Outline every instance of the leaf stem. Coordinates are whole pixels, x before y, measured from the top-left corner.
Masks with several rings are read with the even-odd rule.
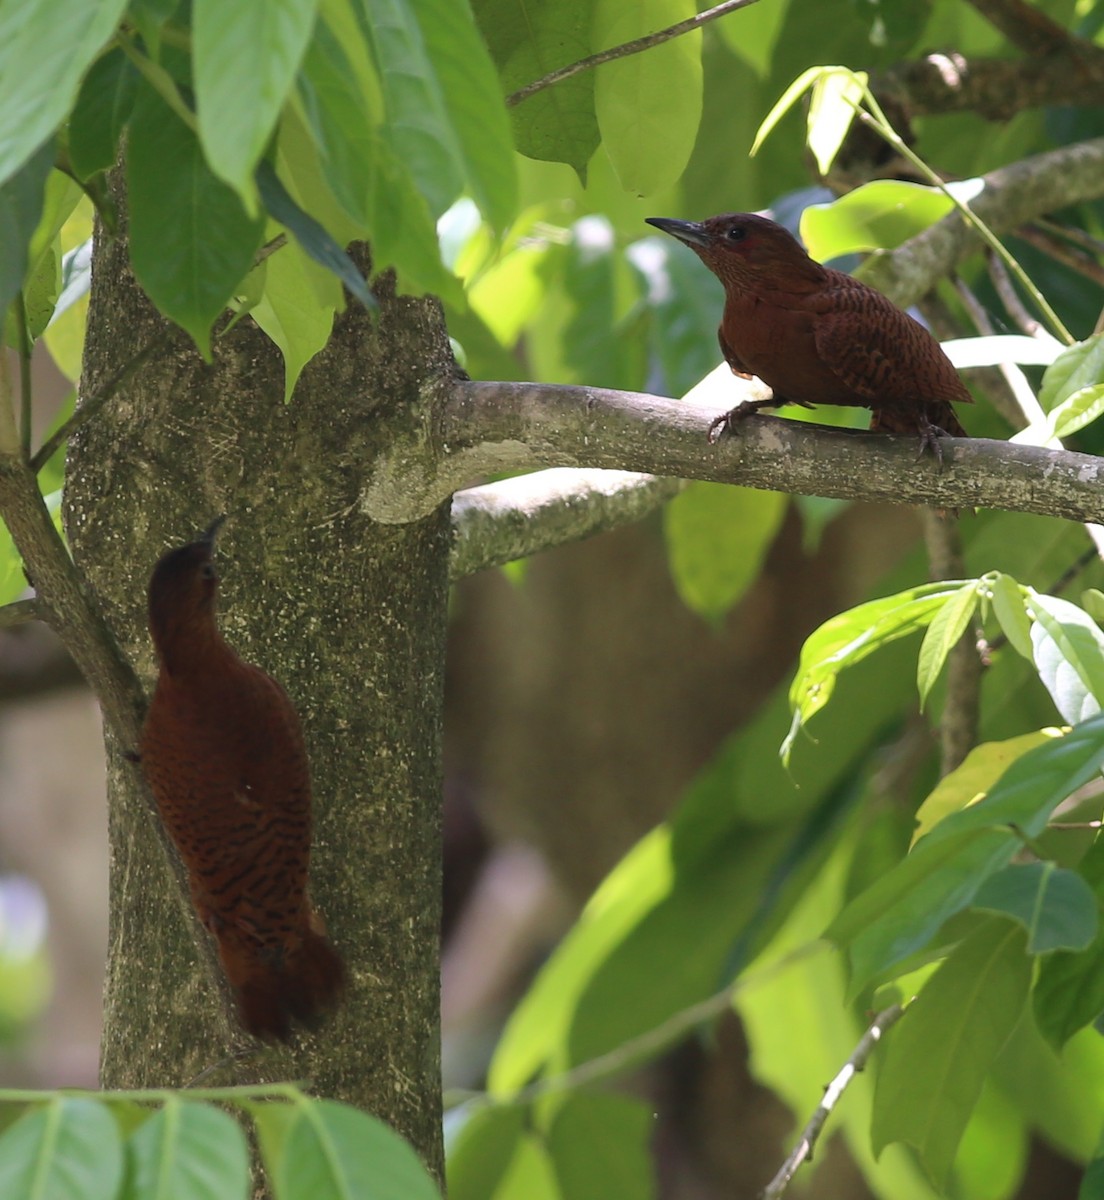
[[[21,446],[24,457],[29,457],[31,442],[32,396],[31,360],[33,348],[27,325],[27,313],[24,293],[21,289],[16,295],[14,316],[18,327],[18,349],[20,364],[20,402],[21,417],[20,424]]]
[[[198,125],[196,115],[186,104],[175,82],[166,70],[136,48],[130,39],[124,36],[118,36],[115,42],[143,77],[173,111],[188,127],[194,133],[198,133]]]
[[[980,218],[975,215],[967,203],[952,191],[938,174],[898,135],[868,86],[864,81],[862,85],[864,102],[870,111],[865,111],[855,105],[858,119],[873,128],[896,151],[908,160],[932,185],[941,191],[950,199],[964,220],[1006,265],[1033,300],[1056,334],[1067,345],[1072,345],[1076,340],[1020,265],[1018,261]]]

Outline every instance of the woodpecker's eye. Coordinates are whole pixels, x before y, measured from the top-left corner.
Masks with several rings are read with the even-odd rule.
[[[741,241],[746,237],[747,231],[745,227],[741,225],[736,225],[728,229],[725,235],[728,240],[735,242]]]
[[[205,579],[213,580],[217,578],[215,568],[213,564],[209,562],[204,562],[201,567],[201,576]]]

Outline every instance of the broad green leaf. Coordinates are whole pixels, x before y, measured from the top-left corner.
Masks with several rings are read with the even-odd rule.
[[[115,162],[119,137],[131,114],[137,90],[138,71],[117,46],[107,52],[93,64],[83,82],[69,123],[68,140],[70,160],[79,179],[86,180],[98,172],[108,170]]]
[[[1104,1012],[1104,927],[1100,927],[1090,947],[1081,952],[1059,951],[1042,960],[1033,994],[1033,1005],[1036,1025],[1043,1036],[1058,1053],[1072,1036]],[[1097,838],[1079,867],[1079,875],[1091,888],[1098,904],[1104,902],[1104,839]]]
[[[1099,624],[1104,618],[1104,593],[1096,588],[1088,588],[1082,592],[1080,599],[1081,605],[1090,617]]]
[[[1104,410],[1104,384],[1096,384],[1078,390],[1064,400],[1049,415],[1055,438],[1063,438],[1083,428],[1097,419]]]
[[[690,484],[664,508],[664,530],[670,568],[683,603],[708,621],[717,622],[733,607],[755,580],[786,511],[787,498],[778,493],[696,481]]]
[[[1014,825],[1030,838],[1040,834],[1057,805],[1099,774],[1104,763],[1104,716],[1099,715],[1017,758],[983,799],[943,819],[913,847],[905,859],[853,899],[829,927],[828,936],[848,948],[852,969],[852,994],[856,994],[865,983],[929,944],[945,921],[970,903],[987,877],[1006,866],[1022,843],[1009,827]]]
[[[1049,413],[1081,391],[1104,382],[1104,334],[1096,334],[1065,349],[1054,361],[1044,374],[1039,393],[1039,401],[1045,411]]]
[[[472,8],[498,70],[504,94],[511,93],[589,55],[594,49],[591,38],[592,9],[573,0],[544,0],[538,5],[521,4],[514,0],[473,0]],[[510,110],[517,150],[531,158],[568,163],[583,178],[589,161],[600,141],[594,98],[596,72],[584,71],[530,96]]]
[[[648,1144],[655,1125],[652,1106],[627,1096],[580,1091],[571,1095],[557,1111],[546,1134],[545,1143],[555,1171],[561,1195],[572,1200],[651,1200],[657,1194]]]
[[[280,1176],[289,1133],[299,1118],[299,1104],[276,1101],[246,1100],[241,1105],[250,1114],[256,1131],[260,1154],[268,1180],[273,1181]]]
[[[1088,884],[1077,874],[1048,861],[1009,866],[987,879],[974,898],[973,907],[997,912],[1011,917],[1023,925],[1028,935],[1028,954],[1045,954],[1061,949],[1080,951],[1089,946],[1098,932],[1097,902]]]
[[[513,246],[470,287],[467,300],[473,310],[503,347],[513,347],[525,326],[533,317],[546,297],[547,289],[542,270],[550,255],[560,252],[560,247],[551,246],[548,242],[534,239]]]
[[[807,143],[822,176],[827,174],[851,126],[863,96],[868,77],[865,72],[852,72],[848,70],[821,74],[813,85],[807,120]]]
[[[1098,1155],[1086,1167],[1078,1192],[1077,1200],[1104,1200],[1104,1155]]]
[[[1033,1142],[1030,1126],[1016,1099],[994,1084],[991,1075],[984,1083],[960,1142],[953,1166],[952,1194],[972,1200],[1012,1200],[1022,1183]]]
[[[318,270],[295,244],[289,244],[271,256],[266,262],[264,290],[260,299],[250,310],[250,315],[280,349],[285,365],[285,402],[289,402],[297,380],[303,368],[327,343],[333,324],[334,313],[341,302],[340,285],[332,275],[323,276],[332,283],[333,294],[326,303],[318,295]]]
[[[414,6],[401,0],[362,0],[372,35],[375,60],[383,88],[387,117],[385,135],[394,152],[400,154],[418,189],[425,198],[434,217],[439,217],[459,194],[465,177],[460,146],[450,116],[444,90],[431,62]],[[435,0],[424,0],[427,10]],[[427,11],[427,27],[433,18]]]
[[[86,243],[67,254],[62,263],[61,293],[49,322],[42,337],[58,369],[74,384],[80,377],[89,298],[91,255],[91,238]]]
[[[80,80],[114,30],[126,6],[126,0],[101,0],[95,4],[84,0],[2,0],[0,8],[0,185],[7,182],[66,118],[76,96]]]
[[[766,80],[769,76],[776,44],[783,33],[784,26],[791,0],[780,0],[769,4],[756,4],[741,11],[739,18],[735,20],[721,20],[714,26],[732,52],[751,66],[761,80]]]
[[[365,234],[372,226],[378,135],[371,103],[358,77],[355,66],[326,22],[319,21],[307,51],[298,80],[298,92],[306,122],[314,139],[326,182],[346,214]]]
[[[155,1200],[243,1200],[250,1194],[249,1152],[242,1130],[232,1116],[212,1105],[186,1101],[172,1097],[128,1140],[128,1175],[135,1195]]]
[[[146,84],[139,89],[128,138],[128,196],[130,207],[130,253],[135,275],[160,311],[188,331],[205,357],[210,357],[210,329],[249,270],[263,234],[263,219],[250,220],[237,194],[209,171],[195,135]]]
[[[894,248],[936,222],[954,208],[951,199],[936,189],[898,180],[878,180],[859,187],[831,203],[811,205],[803,210],[800,224],[801,236],[811,256],[821,261],[837,258],[846,254]]]
[[[931,689],[942,670],[948,655],[964,634],[977,607],[979,598],[978,584],[971,580],[949,596],[930,622],[919,651],[917,680],[921,709],[923,709]]]
[[[1104,701],[1104,634],[1082,609],[1066,600],[1033,592],[1026,596],[1026,606],[1035,618],[1031,633],[1034,660],[1040,677],[1063,718],[1072,725],[1099,712]]]
[[[1030,750],[1062,735],[1058,729],[1045,729],[1002,741],[985,743],[972,749],[960,765],[941,779],[916,812],[916,828],[913,839],[914,844],[944,818],[981,800],[1014,761]]]
[[[447,1188],[450,1200],[487,1200],[496,1196],[498,1187],[507,1174],[525,1133],[529,1118],[526,1110],[520,1106],[505,1105],[479,1108],[471,1115],[455,1135],[451,1137],[446,1122]]]
[[[31,239],[40,222],[45,201],[45,185],[53,164],[54,148],[52,141],[43,144],[19,170],[0,185],[0,321],[23,285],[29,262]],[[0,31],[4,25],[0,15]]]
[[[414,0],[413,9],[420,25],[428,54],[447,100],[446,113],[454,128],[468,188],[483,214],[496,227],[503,229],[514,219],[517,203],[517,177],[510,123],[495,67],[465,0]]]
[[[286,1144],[275,1175],[276,1193],[283,1200],[361,1200],[364,1196],[377,1200],[439,1200],[440,1193],[411,1146],[383,1122],[348,1105],[328,1100],[302,1102],[297,1109],[297,1116],[287,1133]]]
[[[807,639],[803,647],[798,670],[790,689],[793,723],[781,749],[782,758],[787,761],[799,729],[831,698],[839,672],[893,641],[925,628],[951,595],[962,587],[961,581],[928,584],[860,605],[827,621]]]
[[[988,595],[995,616],[1010,644],[1028,661],[1034,662],[1034,650],[1031,637],[1031,626],[1026,607],[1027,591],[1008,574],[1000,573],[989,584]]]
[[[258,207],[253,174],[273,130],[302,60],[314,25],[319,0],[238,0],[229,6],[220,0],[193,0],[192,15],[194,78],[199,139],[211,170],[237,192],[251,212]]]
[[[594,89],[595,110],[604,148],[624,190],[645,197],[679,181],[694,146],[702,112],[701,31],[695,30],[652,48],[647,55],[628,55],[605,64],[596,74]],[[630,5],[621,0],[597,0],[592,30],[595,51],[605,49],[675,23],[695,14],[694,0],[638,0]]]
[[[1031,983],[1031,961],[1025,953],[1023,929],[1000,920],[984,924],[954,951],[931,978],[888,1038],[888,1047],[877,1077],[871,1137],[876,1152],[894,1140],[911,1145],[934,1183],[944,1188],[961,1138],[992,1063],[1020,1018]]]
[[[50,321],[62,285],[60,232],[83,195],[80,186],[60,170],[52,170],[47,178],[40,218],[28,245],[28,264],[23,290],[27,334],[33,342],[37,339]]]
[[[31,1107],[0,1136],[0,1195],[5,1197],[52,1200],[114,1200],[123,1177],[123,1156],[116,1124],[105,1106],[87,1099],[55,1097],[44,1104]]]

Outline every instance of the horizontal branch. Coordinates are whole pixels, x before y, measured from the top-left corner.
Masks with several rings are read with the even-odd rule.
[[[523,475],[455,493],[452,507],[454,544],[449,574],[454,581],[492,566],[500,565],[643,518],[675,495],[684,486],[680,480],[614,470],[593,471],[553,469]]]
[[[719,407],[698,402],[596,388],[525,383],[455,381],[436,412],[436,429],[398,444],[378,462],[361,504],[371,517],[386,523],[401,523],[426,515],[471,479],[493,473],[559,466],[628,470],[669,477],[717,481],[785,492],[898,504],[922,504],[965,510],[979,506],[1104,523],[1104,458],[984,439],[943,439],[943,468],[930,455],[918,456],[916,438],[823,427],[759,414],[742,422],[737,433],[710,445],[706,432]],[[733,379],[727,404],[743,398]]]

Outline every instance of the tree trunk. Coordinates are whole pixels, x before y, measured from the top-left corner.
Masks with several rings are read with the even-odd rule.
[[[381,313],[373,319],[355,303],[338,319],[330,346],[306,368],[290,405],[283,404],[283,364],[278,352],[247,318],[215,341],[214,362],[206,365],[185,335],[165,328],[128,271],[124,242],[99,237],[96,246],[83,384],[86,395],[156,337],[161,349],[70,445],[65,521],[74,556],[100,596],[107,617],[149,689],[156,669],[145,620],[145,591],[151,567],[165,548],[191,539],[219,512],[230,516],[219,541],[222,631],[241,654],[282,681],[302,717],[312,766],[315,815],[312,893],[349,968],[350,988],[340,1014],[316,1035],[301,1035],[290,1049],[268,1048],[211,1076],[210,1084],[306,1078],[317,1091],[369,1109],[411,1140],[433,1172],[441,1172],[439,1052],[440,752],[449,533],[447,505],[414,524],[384,526],[363,516],[358,502],[366,471],[397,422],[420,421],[428,387],[454,370],[439,308],[434,301],[396,298],[386,278],[379,290]],[[113,731],[107,730],[111,861],[110,938],[101,1075],[105,1087],[179,1085],[249,1041],[231,1023],[151,818],[144,788]]]

